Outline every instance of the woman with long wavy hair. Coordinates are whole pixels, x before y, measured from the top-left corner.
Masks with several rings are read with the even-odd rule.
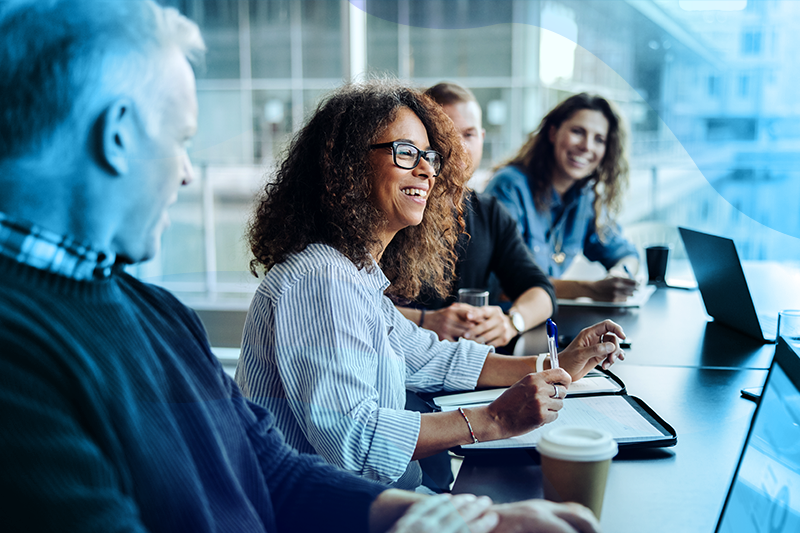
[[[499,199],[517,220],[519,229],[541,268],[550,275],[558,298],[590,297],[596,300],[616,301],[623,300],[633,293],[636,285],[632,275],[638,270],[638,255],[635,247],[622,236],[614,217],[619,211],[629,172],[626,154],[626,130],[621,116],[609,101],[600,96],[581,93],[567,98],[550,111],[514,157],[500,167],[485,190]],[[592,282],[559,279],[575,257],[582,253],[588,260],[600,262],[609,272],[609,277]]]
[[[318,453],[330,462],[357,474],[402,488],[416,488],[422,477],[417,460],[457,445],[521,434],[556,418],[566,386],[599,363],[610,364],[622,356],[616,337],[625,338],[619,326],[608,321],[586,329],[562,354],[563,369],[546,370],[537,357],[506,357],[494,354],[492,348],[469,341],[449,342],[407,320],[394,307],[386,294],[412,298],[424,284],[445,293],[454,268],[454,244],[463,226],[460,206],[467,165],[460,139],[440,107],[420,92],[393,81],[381,80],[344,86],[325,99],[292,142],[274,180],[267,184],[249,228],[249,241],[255,257],[250,269],[266,273],[252,301],[244,329],[242,353],[235,377],[246,395],[273,411],[288,442],[301,452]],[[444,413],[421,413],[404,410],[406,388],[416,391],[455,390],[514,385],[489,406]],[[600,336],[609,332],[612,342],[600,342]]]

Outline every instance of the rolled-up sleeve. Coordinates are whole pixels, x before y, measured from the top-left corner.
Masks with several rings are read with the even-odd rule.
[[[385,311],[394,325],[390,338],[405,355],[406,373],[405,388],[417,392],[471,390],[476,387],[478,378],[488,354],[494,351],[493,347],[462,339],[457,342],[440,341],[434,332],[421,328],[403,317],[387,297],[384,303]]]
[[[289,405],[305,437],[318,453],[331,463],[369,478],[384,482],[395,481],[403,474],[415,450],[420,424],[420,414],[398,408],[380,407],[381,388],[403,391],[404,365],[402,358],[377,353],[375,336],[382,320],[379,305],[359,282],[359,278],[334,266],[326,266],[300,279],[282,295],[275,306],[276,362]]]

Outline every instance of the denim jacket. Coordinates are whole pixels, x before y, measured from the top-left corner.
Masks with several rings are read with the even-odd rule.
[[[604,225],[602,241],[597,230],[593,203],[595,196],[591,183],[577,183],[562,197],[553,190],[549,206],[545,211],[537,211],[529,179],[518,166],[506,166],[496,173],[486,188],[486,192],[494,196],[505,205],[515,219],[526,244],[533,252],[537,263],[547,274],[559,279],[577,255],[583,253],[588,260],[600,262],[607,270],[626,256],[638,256],[636,248],[621,235],[620,227],[614,223]],[[555,258],[563,259],[560,263]]]

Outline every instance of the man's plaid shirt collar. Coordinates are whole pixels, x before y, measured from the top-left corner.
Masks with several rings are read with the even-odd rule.
[[[31,267],[82,281],[103,279],[109,277],[116,258],[114,254],[99,252],[68,237],[40,228],[33,224],[11,218],[0,211],[0,256],[4,256]]]

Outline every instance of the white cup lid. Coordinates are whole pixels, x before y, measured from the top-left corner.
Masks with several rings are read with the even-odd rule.
[[[618,447],[617,443],[607,431],[592,428],[575,426],[562,426],[550,430],[541,437],[537,445],[539,453],[555,459],[580,462],[600,461],[614,457],[617,453]]]

